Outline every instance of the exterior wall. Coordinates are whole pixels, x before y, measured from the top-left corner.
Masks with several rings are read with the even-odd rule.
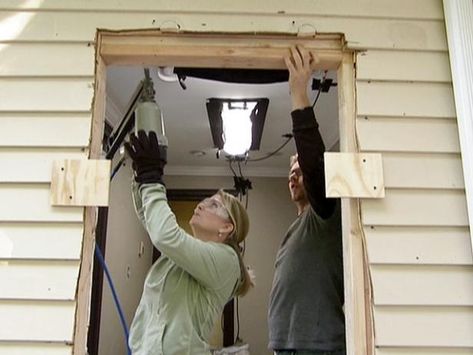
[[[80,262],[84,209],[49,207],[49,185],[51,160],[64,157],[87,157],[90,131],[93,90],[94,38],[97,27],[111,29],[173,27],[191,31],[247,31],[294,32],[312,30],[319,32],[344,32],[350,48],[362,50],[357,57],[357,131],[360,150],[383,152],[386,184],[386,199],[362,201],[361,215],[366,237],[374,291],[374,308],[377,354],[382,355],[405,354],[472,354],[473,347],[473,268],[456,121],[441,0],[375,0],[265,1],[220,1],[217,9],[212,1],[159,1],[143,0],[131,2],[108,0],[67,2],[60,0],[3,0],[0,7],[0,192],[0,320],[0,341],[0,354],[70,354],[73,340],[77,280]]]

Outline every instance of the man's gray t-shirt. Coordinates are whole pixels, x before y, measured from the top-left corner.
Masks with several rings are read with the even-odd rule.
[[[269,348],[276,350],[290,349],[297,350],[314,350],[329,351],[345,349],[345,328],[343,308],[344,298],[343,287],[342,238],[341,226],[340,205],[338,201],[335,210],[329,218],[323,219],[315,213],[310,206],[293,222],[283,240],[276,259],[274,280],[270,297],[269,312]]]

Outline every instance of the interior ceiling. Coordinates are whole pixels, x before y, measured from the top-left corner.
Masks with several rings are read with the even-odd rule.
[[[220,158],[216,159],[216,149],[213,145],[205,103],[207,98],[215,97],[224,98],[251,98],[266,97],[270,100],[263,131],[260,151],[250,151],[249,158],[253,159],[261,157],[274,151],[285,142],[284,134],[291,133],[291,121],[290,116],[291,106],[288,83],[264,84],[253,85],[225,83],[188,77],[185,81],[187,89],[183,90],[178,82],[165,82],[158,78],[156,68],[150,69],[156,93],[156,100],[164,116],[166,133],[169,140],[167,174],[200,175],[232,175],[223,153]],[[107,73],[107,108],[106,119],[115,128],[122,119],[134,91],[144,76],[143,68],[135,67],[109,67]],[[337,87],[332,87],[328,93],[321,93],[317,103],[315,112],[325,144],[328,150],[338,149],[338,112]],[[240,163],[245,176],[287,176],[289,157],[296,152],[293,138],[278,154],[263,161]],[[206,154],[200,157],[190,153],[194,151],[202,151]],[[336,80],[336,72],[330,72],[327,76]],[[314,100],[317,91],[310,91],[310,99]],[[323,72],[315,72],[314,77],[321,79]]]

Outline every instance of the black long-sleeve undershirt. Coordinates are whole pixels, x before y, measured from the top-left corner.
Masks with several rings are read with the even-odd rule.
[[[303,109],[294,110],[291,114],[293,122],[293,133],[296,145],[298,156],[298,161],[302,172],[304,185],[310,205],[313,209],[321,218],[326,219],[330,217],[335,209],[336,199],[329,199],[325,197],[325,187],[324,158],[325,146],[319,131],[317,122],[312,107],[307,107]]]

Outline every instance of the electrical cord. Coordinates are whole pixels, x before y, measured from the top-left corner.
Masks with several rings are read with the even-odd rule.
[[[236,343],[240,341],[241,341],[240,336],[239,338],[240,332],[240,325],[239,308],[239,297],[236,297],[235,301],[236,307],[236,316],[237,330],[235,342]]]
[[[318,89],[318,92],[316,96],[312,105],[312,108],[314,108],[318,100],[321,93],[321,89]]]
[[[270,153],[265,156],[258,158],[251,159],[247,159],[248,162],[252,162],[261,161],[269,158],[273,156],[278,153],[281,149],[285,147],[293,137],[293,135],[291,134],[286,134],[282,136],[287,138],[287,139],[283,144],[274,151]]]
[[[229,161],[229,166],[232,172],[234,177],[237,177],[237,175],[232,165],[232,161],[231,159],[227,160]]]
[[[118,172],[122,166],[123,166],[126,159],[126,158],[127,157],[123,156],[114,168],[111,173],[110,180],[112,180]]]
[[[239,171],[241,177],[243,177],[241,166],[240,161],[237,161],[237,163]]]
[[[316,96],[313,102],[312,107],[313,108],[314,108],[317,102],[322,91],[322,86],[321,84],[318,88],[318,91]],[[325,83],[326,78],[327,80],[327,76],[328,70],[324,71],[324,74],[322,78],[321,83]],[[330,89],[330,84],[329,87]],[[314,87],[313,88],[314,90]],[[328,92],[328,89],[327,90]]]
[[[104,271],[112,293],[113,298],[116,308],[118,312],[122,327],[124,332],[127,351],[127,355],[132,355],[131,349],[129,347],[128,343],[129,333],[125,318],[121,307],[120,302],[113,283],[112,279],[104,258],[102,253],[98,245],[96,243],[95,248],[95,255],[99,261]]]

